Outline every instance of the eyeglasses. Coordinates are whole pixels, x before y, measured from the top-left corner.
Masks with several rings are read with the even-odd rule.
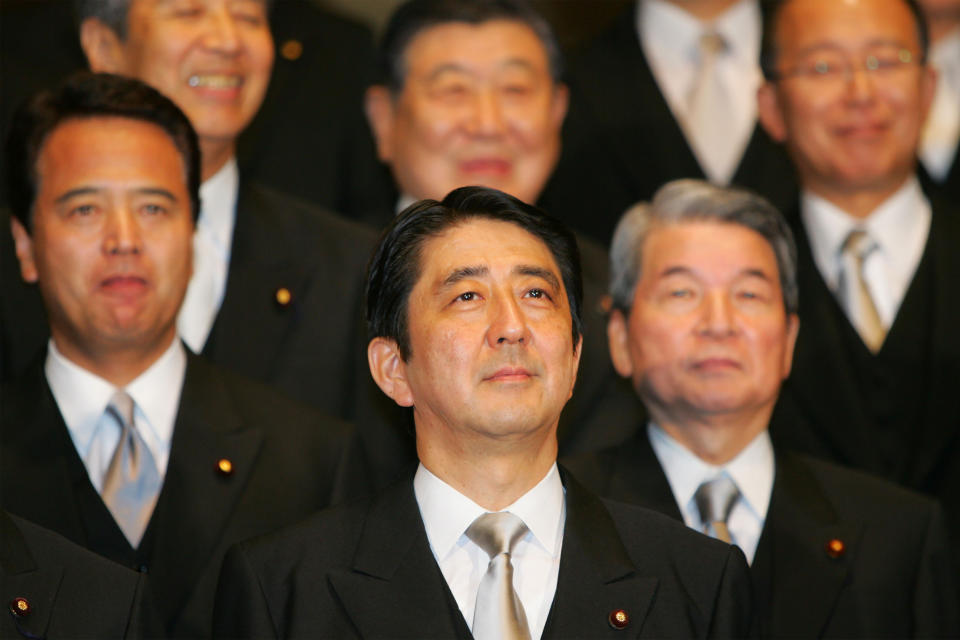
[[[825,85],[835,85],[848,82],[859,69],[878,79],[892,78],[898,76],[905,70],[920,64],[919,57],[909,50],[901,48],[891,48],[887,50],[873,51],[857,62],[840,52],[830,51],[818,53],[785,70],[776,70],[773,75],[773,79],[799,78]]]

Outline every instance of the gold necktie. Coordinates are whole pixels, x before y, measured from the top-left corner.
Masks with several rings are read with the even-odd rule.
[[[878,246],[862,229],[854,229],[847,237],[841,248],[841,256],[842,268],[839,288],[848,317],[857,330],[865,345],[874,353],[879,351],[885,338],[886,331],[864,277],[864,265],[867,258]]]

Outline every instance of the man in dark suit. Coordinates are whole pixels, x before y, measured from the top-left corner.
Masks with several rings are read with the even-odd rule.
[[[87,637],[94,638],[137,638],[143,636],[142,597],[145,576],[108,561],[48,530],[16,517],[0,509],[0,580],[2,601],[9,605],[9,612],[0,623],[0,634],[5,638]]]
[[[960,412],[956,383],[960,362],[960,310],[955,292],[960,266],[956,249],[960,242],[956,207],[927,196],[916,177],[918,140],[934,92],[935,73],[925,60],[926,40],[916,3],[903,0],[845,3],[810,0],[774,4],[765,40],[764,69],[768,79],[758,94],[760,119],[773,138],[784,143],[798,171],[803,195],[788,216],[798,243],[798,278],[801,298],[800,329],[792,372],[781,394],[770,428],[774,442],[870,472],[940,498],[960,549],[960,485],[949,476],[960,461]]]
[[[360,487],[363,474],[348,426],[303,408],[277,393],[191,355],[177,338],[176,317],[189,280],[200,171],[199,148],[190,123],[171,101],[139,81],[105,74],[85,74],[35,98],[15,118],[10,142],[11,194],[16,251],[24,279],[37,284],[46,305],[51,337],[46,353],[17,382],[4,389],[0,419],[0,497],[3,507],[124,565],[149,572],[165,635],[176,637],[206,636],[220,561],[228,545],[297,520]]]
[[[202,155],[202,204],[194,240],[194,273],[178,322],[179,333],[191,350],[242,374],[274,386],[297,399],[343,418],[352,414],[354,402],[353,372],[364,343],[360,300],[363,270],[376,235],[372,230],[263,187],[241,174],[235,155],[238,139],[260,108],[270,77],[274,56],[265,2],[224,3],[218,0],[206,0],[190,5],[197,14],[186,20],[171,4],[133,0],[114,13],[112,2],[82,2],[81,43],[91,68],[138,78],[169,96],[187,114],[199,136]],[[20,282],[8,259],[0,278],[6,295],[30,304],[3,309],[5,376],[13,380],[32,361],[46,340],[37,292]]]
[[[386,226],[398,210],[413,201],[428,198],[440,199],[457,186],[478,185],[498,188],[528,203],[535,202],[558,159],[561,127],[566,109],[567,89],[560,81],[560,50],[549,24],[526,4],[515,0],[451,1],[419,0],[402,4],[392,16],[381,41],[381,78],[367,92],[366,107],[381,159],[389,165],[401,194],[397,209],[380,212],[375,222]],[[603,347],[605,318],[601,303],[607,280],[607,256],[601,245],[579,238],[584,278],[584,337],[587,346],[576,391],[561,420],[558,436],[562,453],[592,450],[621,441],[631,435],[616,418],[628,414],[641,418],[631,390],[616,377]]]
[[[224,565],[215,613],[215,635],[227,637],[443,637],[480,638],[599,637],[627,632],[633,637],[743,636],[748,622],[749,598],[742,555],[653,513],[599,501],[556,467],[556,431],[560,412],[572,391],[581,349],[581,288],[576,243],[570,231],[538,210],[494,189],[464,186],[440,201],[425,200],[408,207],[388,228],[370,265],[367,288],[370,369],[375,382],[395,403],[413,410],[420,463],[418,470],[370,502],[322,513],[289,531],[238,547]]]
[[[935,502],[874,478],[772,447],[767,429],[781,383],[789,373],[798,320],[795,252],[787,225],[772,205],[748,192],[722,189],[699,181],[675,181],[660,189],[651,204],[630,209],[618,227],[613,242],[611,294],[615,305],[609,324],[610,351],[620,374],[630,378],[652,416],[646,430],[621,446],[568,462],[572,474],[605,497],[650,507],[741,547],[750,561],[756,602],[755,631],[760,637],[949,637],[958,634],[957,598],[941,512]]]
[[[607,246],[619,216],[632,204],[649,198],[666,181],[681,178],[705,178],[715,183],[743,185],[764,194],[778,205],[787,206],[796,195],[795,179],[788,158],[757,124],[755,92],[761,81],[758,56],[762,30],[762,3],[757,0],[637,0],[605,31],[572,56],[567,76],[571,93],[570,112],[564,125],[563,152],[559,165],[542,198],[543,207]]]

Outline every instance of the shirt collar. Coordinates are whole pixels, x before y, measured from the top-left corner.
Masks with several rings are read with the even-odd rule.
[[[716,466],[703,461],[655,424],[651,423],[647,426],[649,440],[670,484],[676,502],[684,508],[690,504],[697,489],[702,482],[712,479],[725,472],[734,480],[741,494],[741,500],[761,521],[765,520],[773,487],[775,464],[772,445],[767,430],[761,432],[727,464]]]
[[[397,201],[395,212],[395,214],[399,214],[407,208],[419,200],[408,194],[405,193],[400,195]]]
[[[878,245],[881,252],[895,270],[903,268],[909,269],[909,265],[899,265],[903,261],[909,262],[909,258],[899,248],[917,238],[925,238],[929,231],[931,208],[916,176],[911,176],[900,189],[879,206],[864,219],[855,218],[833,204],[817,195],[805,190],[801,198],[801,214],[815,260],[823,273],[832,273],[843,244],[851,231],[858,227],[864,229]]]
[[[449,554],[476,518],[487,511],[446,483],[420,464],[414,478],[414,491],[430,545],[437,559],[441,560]],[[538,484],[512,504],[502,510],[511,512],[521,518],[538,544],[554,556],[559,552],[559,544],[562,537],[564,510],[564,490],[555,464]]]
[[[52,338],[49,342],[45,368],[47,380],[61,414],[81,457],[84,458],[91,444],[101,417],[117,389],[109,382],[69,360],[57,348]],[[186,370],[186,355],[180,339],[174,339],[168,349],[147,369],[125,387],[135,402],[138,413],[147,419],[136,423],[149,447],[155,443],[162,448],[169,448]]]
[[[236,213],[239,184],[239,173],[236,158],[232,156],[220,170],[200,185],[201,209],[196,228],[207,235],[221,254],[229,258]]]
[[[710,26],[724,37],[728,45],[728,54],[739,61],[751,65],[758,65],[762,25],[762,18],[757,0],[741,0],[722,13],[709,25],[704,24],[679,6],[665,0],[638,0],[637,27],[640,41],[651,45],[649,50],[669,52],[671,57],[682,57],[692,63],[697,63],[698,38]]]

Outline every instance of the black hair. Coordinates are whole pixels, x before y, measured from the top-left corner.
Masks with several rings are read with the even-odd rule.
[[[80,72],[71,76],[54,89],[41,91],[19,107],[12,120],[6,148],[8,198],[12,213],[29,232],[32,228],[32,211],[38,187],[37,162],[44,143],[54,129],[67,120],[97,117],[118,117],[144,121],[158,126],[166,132],[178,150],[183,161],[186,181],[194,222],[199,214],[200,154],[197,136],[188,119],[173,102],[151,87],[136,79],[103,73]]]
[[[501,191],[486,187],[468,186],[451,191],[442,201],[423,200],[408,207],[395,218],[384,232],[368,267],[365,296],[367,325],[370,337],[386,337],[395,341],[404,360],[410,357],[408,314],[409,296],[421,273],[421,252],[426,241],[454,227],[474,219],[488,219],[506,222],[519,226],[539,239],[547,246],[559,268],[568,299],[572,322],[572,335],[574,346],[578,343],[582,330],[582,283],[579,251],[574,234],[560,222],[539,209]]]
[[[550,24],[524,0],[410,0],[399,7],[391,16],[380,43],[379,62],[380,81],[395,93],[402,91],[407,71],[405,55],[409,44],[421,31],[434,26],[452,22],[459,22],[476,25],[493,20],[507,20],[521,22],[531,28],[540,40],[547,52],[550,73],[555,82],[559,82],[563,74],[563,61],[559,44]]]

